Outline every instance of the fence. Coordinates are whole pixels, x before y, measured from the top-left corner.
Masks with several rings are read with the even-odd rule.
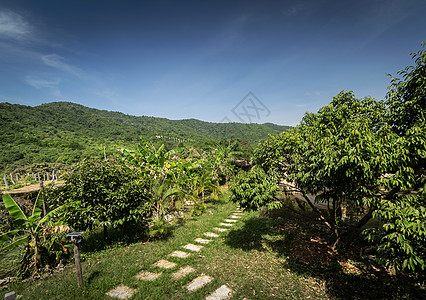
[[[49,181],[56,182],[58,179],[58,174],[62,173],[61,172],[60,170],[54,170],[51,172],[43,172],[20,174],[14,173],[10,173],[8,174],[4,173],[3,177],[3,181],[6,188],[9,188],[9,185],[15,185],[20,183],[25,184],[32,181],[36,181],[38,182],[45,181]]]

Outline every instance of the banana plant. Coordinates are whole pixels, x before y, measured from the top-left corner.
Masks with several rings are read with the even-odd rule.
[[[124,156],[124,160],[130,165],[140,168],[146,168],[153,167],[159,169],[163,168],[167,160],[174,155],[178,153],[183,151],[183,148],[174,149],[166,152],[164,149],[164,144],[162,144],[157,150],[152,143],[147,142],[142,136],[141,139],[141,143],[137,143],[137,150],[121,149]]]
[[[156,212],[158,218],[163,219],[165,211],[167,206],[172,207],[173,205],[172,200],[174,196],[178,196],[182,194],[182,190],[173,187],[171,180],[156,180],[153,184],[151,188],[152,200],[152,204]]]
[[[27,217],[18,205],[8,193],[2,196],[5,207],[14,220],[13,224],[16,229],[10,231],[0,235],[0,252],[8,250],[21,245],[25,245],[25,254],[24,259],[23,272],[26,273],[28,269],[34,267],[33,276],[38,275],[38,271],[42,263],[43,247],[41,241],[43,237],[43,233],[48,225],[52,225],[52,220],[63,208],[63,206],[59,207],[42,217],[42,200],[41,193],[39,193],[33,207],[32,214]],[[53,225],[60,225],[59,223]]]

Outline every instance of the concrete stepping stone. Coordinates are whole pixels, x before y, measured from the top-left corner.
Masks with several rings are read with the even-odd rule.
[[[225,219],[224,221],[229,223],[233,223],[237,222],[237,220],[229,219]]]
[[[198,289],[210,283],[213,279],[212,277],[205,275],[201,275],[193,280],[193,281],[186,286],[187,290],[189,291],[193,291]]]
[[[124,299],[128,299],[132,297],[137,291],[138,290],[122,285],[121,285],[106,293],[106,295],[111,297],[113,298]]]
[[[225,223],[220,223],[219,225],[222,226],[231,227],[235,224]]]
[[[215,233],[209,232],[207,232],[203,234],[207,237],[210,237],[215,238],[219,237],[219,235]]]
[[[190,253],[189,253],[182,251],[177,250],[170,254],[170,256],[174,257],[185,258],[186,258],[192,254]]]
[[[185,248],[185,249],[193,251],[198,252],[203,248],[203,246],[191,244],[188,244],[182,247]]]
[[[184,266],[186,267],[181,267],[177,272],[173,273],[172,272],[172,277],[176,280],[186,276],[187,275],[193,272],[195,272],[195,269],[190,266]]]
[[[204,239],[200,238],[196,238],[195,241],[196,242],[202,244],[207,244],[213,240]]]
[[[235,215],[231,215],[230,218],[237,219],[241,218],[241,216]]]
[[[222,300],[229,299],[232,295],[232,290],[225,285],[223,285],[220,287],[214,292],[205,298],[205,300]]]
[[[174,268],[176,265],[176,263],[167,261],[168,260],[160,260],[153,264],[154,267],[158,267],[168,269]]]
[[[146,271],[139,272],[136,276],[137,279],[142,280],[153,281],[160,277],[161,275],[161,273],[154,273]]]
[[[225,232],[229,229],[215,227],[212,229],[219,232]]]

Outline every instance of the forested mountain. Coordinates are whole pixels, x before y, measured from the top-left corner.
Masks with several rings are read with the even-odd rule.
[[[159,141],[167,143],[171,146],[180,142],[200,146],[204,144],[224,139],[238,139],[245,143],[256,144],[259,140],[267,138],[269,134],[275,134],[285,130],[290,127],[271,124],[211,123],[193,119],[179,120],[142,116],[132,116],[121,113],[95,109],[68,102],[54,102],[33,107],[7,103],[0,103],[0,171],[11,171],[17,167],[33,163],[54,162],[69,164],[88,156],[103,156],[103,147],[107,149],[107,154],[111,154],[121,147],[134,147],[140,136],[153,141]]]

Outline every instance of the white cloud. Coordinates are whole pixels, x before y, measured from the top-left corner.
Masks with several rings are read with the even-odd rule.
[[[84,77],[83,76],[83,71],[78,68],[68,64],[64,62],[64,58],[63,57],[59,55],[54,53],[55,54],[50,54],[42,56],[42,60],[45,64],[49,66],[57,69],[74,75],[80,78]]]
[[[29,34],[31,30],[29,25],[22,16],[16,13],[9,11],[0,11],[0,37],[5,36],[9,38],[21,39]]]
[[[307,92],[306,91],[305,96],[319,96],[323,93],[320,91],[314,91],[312,92]]]
[[[62,97],[62,94],[58,86],[61,82],[62,81],[58,79],[52,80],[48,80],[37,78],[31,76],[27,76],[26,78],[26,82],[33,87],[37,89],[49,89],[54,96],[57,97]]]
[[[40,79],[29,76],[26,78],[27,83],[37,89],[45,88],[49,88],[56,87],[60,82],[60,80],[59,79],[51,80]]]

